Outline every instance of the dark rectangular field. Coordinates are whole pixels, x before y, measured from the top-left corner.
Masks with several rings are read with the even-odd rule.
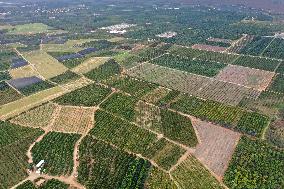
[[[22,67],[23,66],[28,65],[28,62],[25,60],[21,58],[15,58],[17,59],[13,59],[12,62],[11,67],[12,69]]]
[[[94,52],[99,51],[95,48],[87,48],[85,49],[80,51],[77,53],[83,56]]]
[[[61,62],[66,60],[78,58],[82,58],[82,55],[77,53],[73,54],[64,55],[59,57],[57,57],[57,60]]]
[[[35,76],[31,76],[33,77],[26,77],[17,79],[9,80],[8,83],[12,86],[17,89],[20,89],[36,83],[38,83],[42,81],[43,80]]]

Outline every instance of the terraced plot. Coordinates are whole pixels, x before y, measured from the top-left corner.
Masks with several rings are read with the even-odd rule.
[[[53,131],[64,132],[82,134],[86,134],[93,125],[94,109],[90,108],[77,107],[61,106],[59,110],[58,116],[56,118],[54,123],[51,128]]]

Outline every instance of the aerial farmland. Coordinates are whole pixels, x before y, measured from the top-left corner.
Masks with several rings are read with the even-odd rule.
[[[249,6],[241,5],[187,3],[183,1],[117,1],[102,0],[98,2],[69,0],[57,2],[48,0],[39,2],[31,0],[23,1],[0,2],[0,189],[270,189],[284,189],[284,13],[266,9],[260,9],[253,3]]]

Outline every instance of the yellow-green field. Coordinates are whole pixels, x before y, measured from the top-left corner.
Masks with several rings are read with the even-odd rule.
[[[12,78],[14,79],[26,77],[38,76],[39,74],[33,69],[31,65],[27,65],[19,68],[9,70],[9,72]]]
[[[77,47],[80,45],[87,42],[99,40],[97,39],[81,39],[77,40],[69,40],[63,44],[42,44],[42,50],[48,52],[77,52],[81,50],[83,50],[83,48]]]
[[[47,79],[49,79],[56,76],[61,74],[67,71],[68,69],[62,64],[57,60],[43,51],[37,50],[39,51],[34,51],[27,53],[26,53],[23,55],[30,63],[34,65],[36,69],[39,73],[42,76]]]
[[[8,26],[4,27],[4,29],[8,29],[8,34],[17,35],[29,35],[43,33],[64,33],[64,31],[57,30],[53,30],[55,29],[51,27],[42,23],[31,23],[29,24],[25,24],[21,25],[11,26],[9,24],[9,28]]]
[[[63,44],[42,44],[42,50],[48,52],[77,52],[81,50],[83,50],[83,48],[77,47],[87,42],[102,40],[100,39],[89,38],[87,39],[69,40]],[[125,38],[120,37],[117,37],[113,38],[107,39],[108,41],[113,42],[118,42],[124,39]]]
[[[103,64],[108,60],[111,58],[108,57],[93,57],[89,59],[83,62],[83,63],[72,69],[72,71],[79,74],[83,74],[88,72],[94,69]]]
[[[8,104],[4,105],[0,107],[0,118],[1,120],[5,120],[20,114],[21,113],[28,110],[32,108],[40,105],[61,95],[65,92],[65,90],[58,86],[51,88],[32,95],[18,100]]]

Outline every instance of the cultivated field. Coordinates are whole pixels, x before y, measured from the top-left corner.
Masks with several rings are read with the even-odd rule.
[[[53,28],[44,24],[40,23],[31,23],[29,24],[18,25],[14,26],[8,27],[8,33],[12,35],[28,35],[44,33],[61,33],[64,31],[57,30],[53,30]]]
[[[15,79],[26,77],[39,76],[39,73],[35,71],[35,70],[31,65],[27,65],[27,66],[20,67],[15,69],[10,69],[9,72],[12,78]]]
[[[10,118],[28,110],[50,100],[51,100],[64,93],[64,90],[60,87],[53,87],[53,88],[43,91],[40,92],[24,98],[20,99],[8,104],[4,105],[0,107],[0,119],[3,120]]]
[[[39,137],[43,132],[42,130],[23,127],[5,122],[0,122],[0,163],[1,161],[0,168],[1,172],[6,174],[0,174],[0,188],[3,189],[9,188],[18,183],[22,180],[26,178],[28,175],[26,171],[28,165],[26,153],[29,147],[37,137]]]
[[[176,181],[178,188],[185,189],[191,188],[206,189],[210,188],[213,189],[220,189],[224,188],[221,185],[211,174],[198,160],[191,156],[188,156],[186,160],[184,161],[171,173],[173,177],[174,181]]]
[[[203,50],[217,52],[222,52],[226,50],[228,48],[222,47],[209,45],[201,44],[196,44],[191,47],[194,49]]]
[[[54,131],[72,133],[83,134],[87,134],[87,133],[91,127],[92,129],[93,125],[94,109],[90,108],[65,106],[60,106],[59,108],[59,112],[51,128]]]
[[[213,124],[193,118],[192,117],[192,122],[197,132],[197,136],[199,136],[200,142],[197,146],[193,153],[193,155],[209,168],[217,177],[221,180],[228,166],[230,160],[241,135],[240,134]]]
[[[251,89],[234,84],[220,81],[213,79],[179,71],[167,68],[146,63],[145,63],[127,71],[127,74],[131,76],[143,79],[150,82],[156,83],[163,86],[179,91],[186,93],[195,95],[199,97],[216,101],[233,105],[236,105],[245,97],[251,96],[255,98],[260,94]]]
[[[57,107],[56,105],[51,103],[48,103],[41,106],[37,107],[36,107],[28,111],[23,113],[18,116],[11,119],[10,121],[17,124],[28,127],[40,128],[44,128],[48,126],[50,123],[52,119]]]
[[[80,74],[84,74],[94,69],[103,64],[110,59],[108,58],[110,57],[93,57],[85,61],[71,70],[74,72]]]
[[[67,71],[67,68],[51,56],[46,53],[43,51],[32,51],[34,52],[25,53],[24,56],[36,69],[39,73],[41,75],[46,79],[48,79],[54,77],[63,73]]]
[[[44,136],[42,140],[36,143],[33,147],[31,151],[32,153],[33,162],[37,164],[39,162],[42,160],[46,160],[48,163],[45,167],[47,173],[51,175],[69,175],[72,173],[73,167],[73,157],[74,147],[76,142],[80,137],[80,135],[76,134],[70,134],[55,132],[49,132],[48,134]]]
[[[231,65],[229,65],[221,71],[215,78],[222,81],[229,82],[241,85],[261,91],[263,91],[267,88],[271,81],[274,76],[274,72],[271,72],[253,69],[239,66]]]

